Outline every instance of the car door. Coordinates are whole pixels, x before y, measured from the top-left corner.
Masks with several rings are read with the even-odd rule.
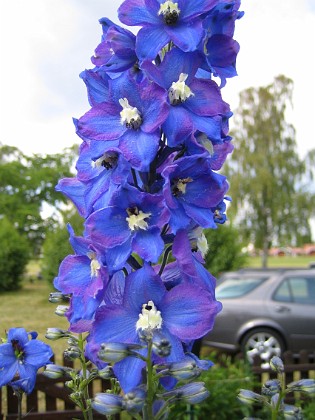
[[[315,346],[315,276],[304,274],[300,274],[288,273],[282,280],[272,294],[268,307],[269,313],[273,320],[279,324],[285,332],[285,339],[290,350],[298,351],[304,349],[310,349],[314,350]]]

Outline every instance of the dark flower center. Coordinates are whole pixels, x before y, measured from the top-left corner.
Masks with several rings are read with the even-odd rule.
[[[103,160],[101,162],[101,166],[102,166],[108,170],[109,170],[116,166],[118,158],[117,154],[107,154],[107,153],[103,156]]]
[[[179,179],[174,179],[172,187],[172,193],[175,197],[179,197],[178,196],[186,193],[186,185],[191,182],[193,181],[193,179],[189,177],[185,178]]]
[[[179,16],[178,12],[174,10],[172,12],[169,8],[168,10],[163,16],[163,17],[165,24],[169,25],[173,25],[176,24],[177,21]]]
[[[13,339],[12,338],[11,342],[14,352],[15,356],[20,360],[23,360],[24,352],[24,351],[23,347],[19,344],[19,340]]]

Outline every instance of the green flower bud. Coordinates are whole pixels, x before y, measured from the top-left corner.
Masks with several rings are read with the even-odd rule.
[[[270,365],[271,369],[279,373],[282,373],[284,370],[284,366],[283,362],[278,356],[274,356],[270,361]]]
[[[53,364],[48,364],[45,369],[43,373],[44,375],[45,376],[52,379],[55,379],[67,377],[69,376],[69,372],[71,369],[66,367]]]
[[[122,396],[117,395],[108,393],[98,393],[92,401],[92,408],[96,411],[102,414],[107,416],[119,413],[122,409]]]
[[[261,403],[265,403],[267,401],[265,397],[261,396],[261,395],[250,390],[242,389],[241,389],[237,397],[240,402],[247,404]]]
[[[314,394],[315,392],[315,380],[311,379],[303,379],[301,380],[289,383],[287,386],[288,389],[293,392],[294,391],[304,392],[310,394]]]
[[[57,328],[48,328],[45,335],[46,338],[52,340],[57,340],[61,338],[65,338],[70,336],[69,335],[70,333],[68,331]]]
[[[110,362],[114,363],[118,362],[128,356],[137,356],[137,353],[133,350],[138,350],[144,347],[143,346],[136,344],[114,343],[103,343],[99,352],[98,353],[98,357],[102,360],[106,362]]]
[[[58,305],[55,311],[55,314],[59,316],[66,316],[66,314],[69,309],[69,307],[64,305]]]

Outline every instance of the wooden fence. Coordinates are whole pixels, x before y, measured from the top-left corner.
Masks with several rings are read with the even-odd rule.
[[[70,391],[65,385],[65,379],[49,379],[39,372],[33,392],[26,397],[23,412],[27,413],[26,420],[70,420],[74,418],[79,419],[83,418],[82,414],[76,409],[74,404],[69,397]],[[311,354],[302,350],[297,358],[290,352],[284,353],[283,358],[285,369],[285,378],[286,384],[296,380],[309,378],[312,374],[315,378],[315,352]],[[17,399],[13,392],[11,387],[2,387],[2,394],[0,389],[0,420],[12,420],[17,418]],[[276,378],[277,374],[273,370],[261,368],[259,360],[256,359],[252,369],[257,378],[257,383],[262,383],[269,379]],[[90,384],[90,395],[106,390],[109,386],[108,381],[97,379]],[[295,394],[290,394],[285,402],[289,403],[294,403]],[[94,412],[94,420],[104,419],[104,417]],[[64,365],[69,367],[73,366],[71,362],[64,360]],[[114,419],[119,419],[120,415],[116,415]],[[255,391],[260,392],[260,388]]]
[[[297,355],[295,355],[291,352],[288,351],[283,354],[282,359],[284,364],[285,384],[301,379],[315,378],[315,352],[311,353],[306,351],[302,351]],[[252,370],[257,379],[257,383],[261,384],[265,382],[269,379],[274,379],[278,377],[276,372],[270,369],[265,369],[260,366],[261,363],[259,358],[255,358]],[[305,394],[291,393],[286,396],[285,402],[289,404],[294,404],[296,398],[302,399],[305,398]],[[254,390],[260,394],[260,387]]]
[[[71,390],[66,387],[65,383],[68,379],[63,378],[55,379],[48,378],[42,373],[38,373],[34,390],[30,394],[23,398],[25,400],[23,406],[23,414],[27,420],[70,420],[74,418],[83,420],[83,416],[69,397]],[[17,398],[14,394],[12,388],[10,386],[0,389],[0,420],[17,420],[18,404]],[[91,382],[89,386],[90,395],[95,395],[96,392],[102,392],[109,388],[109,382],[99,378]],[[93,413],[94,420],[104,420],[104,416],[97,413]],[[64,358],[63,365],[69,367],[73,367],[73,363]],[[121,416],[115,416],[115,419],[119,419]]]

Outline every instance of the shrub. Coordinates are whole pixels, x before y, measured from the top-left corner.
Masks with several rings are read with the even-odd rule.
[[[0,241],[1,245],[0,250],[0,292],[12,290],[17,290],[20,286],[26,266],[30,258],[30,251],[28,243],[25,238],[21,236],[10,221],[6,217],[0,218]]]
[[[245,265],[248,256],[241,251],[243,246],[239,238],[238,230],[228,223],[222,225],[218,225],[218,229],[206,229],[204,232],[208,242],[209,250],[205,258],[207,269],[215,276],[227,271],[232,271],[241,268]]]
[[[69,242],[69,234],[67,228],[67,223],[70,223],[78,236],[82,233],[82,218],[77,213],[69,212],[64,214],[64,220],[61,225],[47,233],[43,247],[43,257],[41,263],[41,271],[44,279],[52,282],[58,273],[60,264],[65,257],[70,254],[73,254],[74,252]]]
[[[250,408],[240,403],[237,399],[238,392],[242,388],[251,389],[254,385],[254,378],[249,365],[241,359],[232,363],[231,356],[221,355],[220,360],[216,361],[215,352],[208,358],[216,363],[210,370],[203,373],[199,380],[205,382],[206,387],[209,391],[210,395],[204,402],[190,407],[192,418],[198,419],[216,420],[220,417],[220,420],[238,420],[250,415]],[[185,418],[185,414],[188,414],[187,406],[183,404],[177,404],[171,411],[169,419],[172,420]]]

